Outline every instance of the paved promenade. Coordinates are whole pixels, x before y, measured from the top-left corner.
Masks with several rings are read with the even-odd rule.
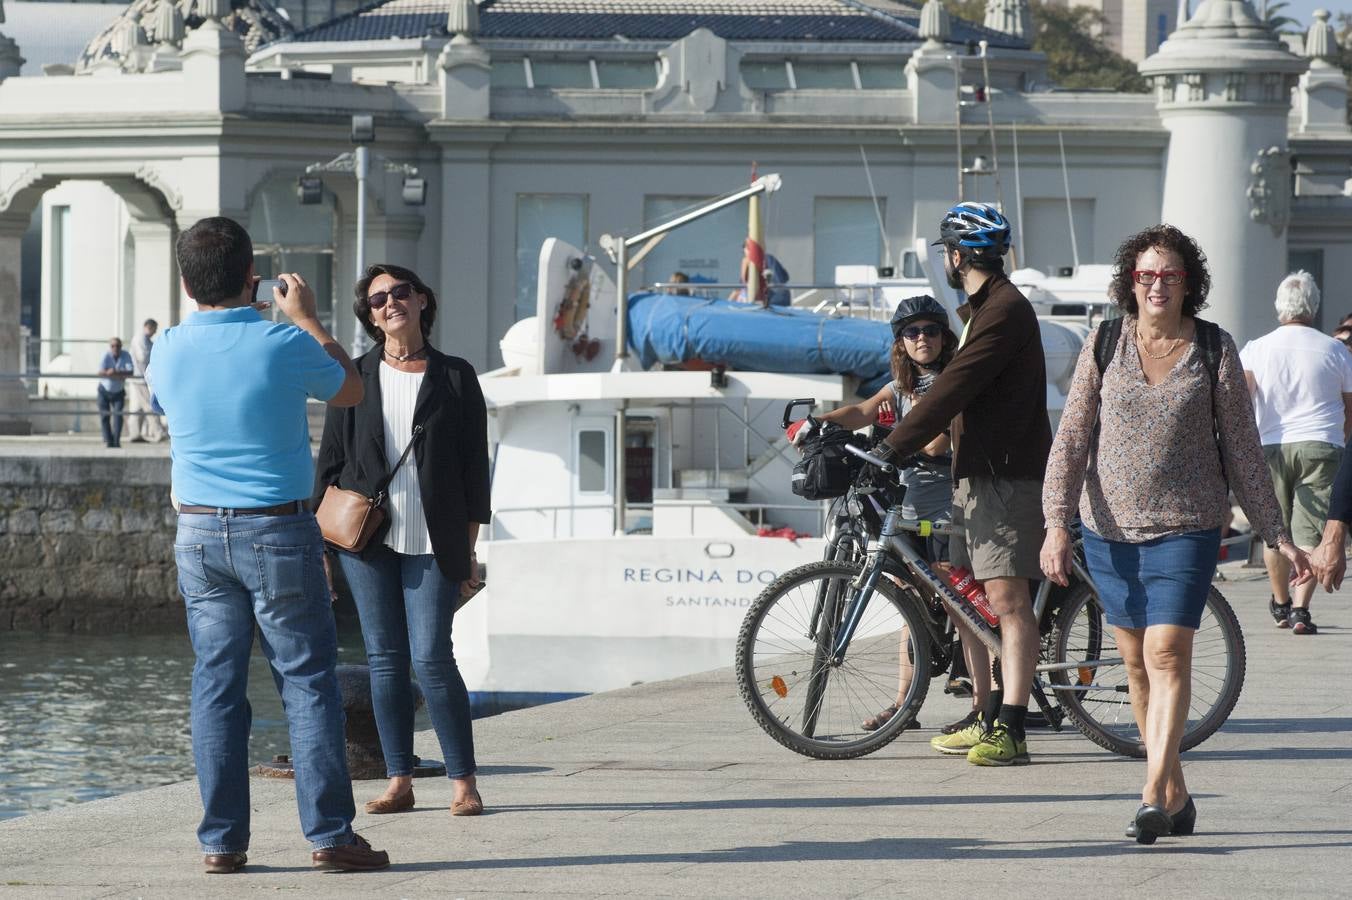
[[[1187,775],[1199,805],[1198,834],[1140,848],[1121,835],[1138,802],[1143,763],[1115,758],[1074,733],[1032,736],[1032,767],[982,770],[928,749],[931,728],[960,714],[960,706],[935,686],[921,719],[930,729],[909,733],[874,756],[851,762],[813,762],[779,748],[751,724],[729,669],[486,719],[476,725],[483,794],[490,813],[478,819],[450,818],[447,782],[419,780],[417,810],[390,818],[359,815],[357,827],[395,860],[383,873],[330,875],[310,871],[289,782],[253,779],[254,834],[248,870],[233,876],[204,876],[193,834],[199,811],[195,785],[186,783],[0,823],[0,897],[449,897],[526,895],[753,897],[980,897],[988,894],[1023,897],[1352,897],[1352,611],[1345,596],[1317,601],[1320,636],[1300,639],[1272,627],[1265,611],[1266,582],[1222,583],[1246,627],[1250,665],[1244,695],[1224,731],[1184,757]],[[378,793],[378,782],[357,784],[358,803]],[[421,734],[419,752],[439,757],[430,734]]]

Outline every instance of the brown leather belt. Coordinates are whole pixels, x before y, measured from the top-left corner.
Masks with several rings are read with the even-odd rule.
[[[302,499],[272,506],[259,508],[222,508],[206,506],[188,505],[180,505],[178,512],[182,514],[202,514],[236,516],[283,516],[303,513],[309,510],[308,502]]]

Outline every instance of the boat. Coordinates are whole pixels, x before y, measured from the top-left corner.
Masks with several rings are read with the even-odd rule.
[[[880,276],[868,311],[736,303],[657,290],[627,290],[627,250],[653,238],[649,232],[609,243],[614,267],[559,239],[547,238],[540,251],[536,315],[513,324],[500,342],[505,365],[480,377],[489,413],[494,512],[478,543],[488,587],[455,617],[455,652],[477,710],[510,709],[729,665],[740,623],[759,590],[790,568],[822,557],[825,504],[798,499],[788,487],[796,454],[782,434],[780,419],[789,400],[814,398],[820,411],[874,392],[886,377],[891,328],[877,310],[924,286],[955,308],[958,297],[934,282],[932,264],[922,286]],[[1058,411],[1087,328],[1076,315],[1044,318],[1044,342],[1049,352],[1049,397]],[[681,227],[734,201],[724,197],[659,228]],[[760,192],[779,186],[777,176],[759,178]]]

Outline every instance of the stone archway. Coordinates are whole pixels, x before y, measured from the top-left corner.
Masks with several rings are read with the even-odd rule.
[[[21,244],[32,214],[48,191],[68,181],[97,181],[112,190],[126,207],[134,262],[130,293],[135,306],[129,318],[134,322],[150,317],[169,324],[178,321],[178,280],[172,246],[177,233],[176,213],[182,204],[180,196],[150,165],[127,166],[54,163],[30,167],[8,185],[0,185],[0,434],[28,434],[33,430],[24,383],[15,377],[22,369],[20,342],[20,294],[23,271]]]

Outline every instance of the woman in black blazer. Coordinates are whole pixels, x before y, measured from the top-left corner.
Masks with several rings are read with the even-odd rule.
[[[328,410],[317,466],[315,502],[331,484],[373,497],[411,440],[412,450],[386,487],[386,519],[360,554],[334,550],[357,606],[369,663],[374,710],[390,782],[384,795],[365,804],[367,813],[394,813],[412,809],[414,703],[410,679],[410,663],[416,671],[453,785],[452,815],[479,815],[484,807],[476,786],[471,715],[468,694],[452,653],[451,625],[458,598],[477,590],[478,568],[474,550],[480,527],[491,518],[485,404],[475,371],[467,361],[438,352],[427,343],[437,308],[434,292],[411,270],[388,264],[371,265],[355,286],[354,312],[377,347],[356,361],[365,383],[365,398],[357,407]]]

